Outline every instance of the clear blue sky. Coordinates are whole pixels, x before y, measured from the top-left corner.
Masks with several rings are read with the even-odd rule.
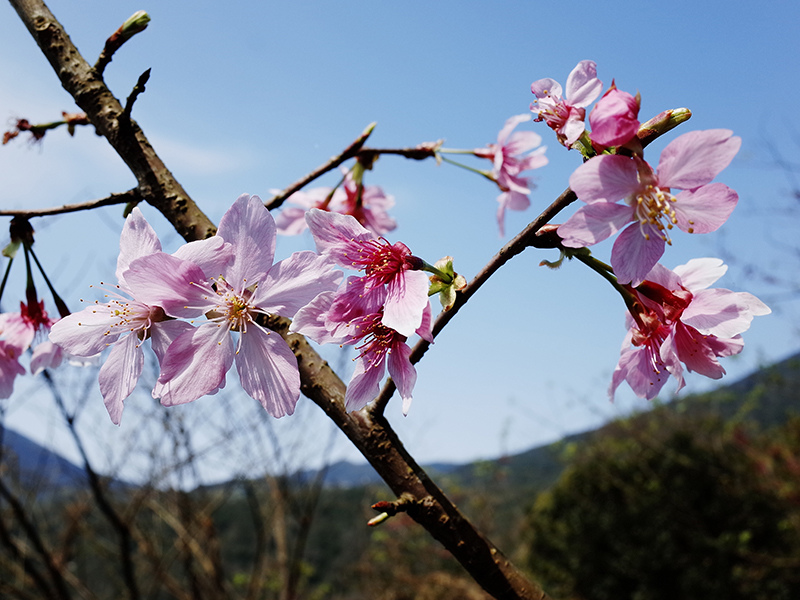
[[[133,11],[146,8],[153,18],[149,28],[120,51],[106,70],[106,80],[118,97],[125,98],[142,70],[153,68],[147,91],[136,103],[134,115],[177,178],[215,221],[243,191],[268,197],[342,149],[371,121],[378,121],[370,145],[407,146],[444,138],[448,147],[477,148],[493,141],[507,117],[528,111],[531,81],[550,76],[562,82],[580,59],[593,59],[606,88],[614,78],[619,88],[642,95],[642,120],[668,108],[687,106],[695,115],[681,130],[728,127],[743,138],[743,149],[719,179],[740,192],[740,204],[723,233],[694,237],[678,233],[662,262],[670,268],[695,256],[718,256],[722,248],[741,261],[757,262],[765,272],[796,280],[797,262],[783,257],[798,225],[787,176],[775,167],[770,146],[791,161],[798,151],[798,8],[795,2],[775,1],[756,6],[743,2],[480,2],[246,2],[140,3],[59,0],[49,4],[86,58],[93,62],[108,35]],[[622,304],[608,285],[576,263],[555,272],[536,266],[554,253],[528,251],[503,269],[446,329],[418,368],[419,377],[411,412],[404,420],[397,401],[388,410],[408,447],[421,461],[461,461],[524,450],[646,404],[623,393],[612,406],[605,394],[624,333]],[[396,197],[398,229],[390,235],[430,262],[448,254],[455,257],[457,270],[470,279],[499,247],[563,190],[580,157],[560,147],[542,123],[521,126],[542,134],[551,164],[535,173],[537,185],[526,213],[508,213],[506,240],[499,239],[494,218],[497,190],[487,181],[447,165],[383,157],[366,179]],[[0,148],[1,206],[42,207],[89,200],[132,188],[136,181],[104,141],[83,128],[71,139],[62,130],[49,134],[41,147],[19,142]],[[108,208],[89,218],[84,215],[35,220],[38,252],[73,308],[98,279],[112,279],[121,218],[119,208]],[[0,2],[0,119],[24,116],[35,122],[48,121],[74,106],[10,6]],[[754,292],[773,306],[774,315],[757,319],[747,335],[744,354],[724,363],[732,379],[763,363],[786,356],[798,348],[796,297],[766,286],[734,265],[719,285]],[[7,424],[38,440],[61,439],[53,407],[31,379],[18,382],[18,393],[7,402]],[[309,401],[301,401],[300,417],[271,424],[280,435],[305,448],[296,456],[320,456],[319,433],[327,428]],[[140,427],[135,410],[127,410],[121,429],[110,424],[98,396],[81,420],[109,446],[132,444],[132,431]],[[155,210],[144,210],[170,250],[180,242]],[[190,420],[221,400],[213,397],[176,410]],[[307,236],[278,242],[280,256],[312,245]],[[21,282],[5,291],[4,308],[12,308],[23,290]],[[341,438],[332,450],[336,458],[357,456]],[[687,392],[709,388],[709,382],[690,376]],[[595,247],[599,258],[609,257],[610,242]],[[647,151],[652,162],[670,137]],[[255,403],[243,394],[229,399],[232,404]],[[64,453],[75,455],[68,443],[55,442]],[[148,402],[146,393],[128,404]]]

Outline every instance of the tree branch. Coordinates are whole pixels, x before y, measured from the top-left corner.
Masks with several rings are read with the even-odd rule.
[[[108,197],[83,203],[64,205],[57,207],[43,209],[25,210],[0,210],[0,216],[15,216],[26,218],[49,216],[98,208],[106,206],[141,202],[142,198],[137,187],[122,193],[112,194]]]

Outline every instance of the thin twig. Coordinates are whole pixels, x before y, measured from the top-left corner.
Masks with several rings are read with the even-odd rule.
[[[143,199],[136,187],[125,192],[121,193],[112,194],[108,197],[83,203],[72,204],[43,209],[23,210],[0,210],[0,216],[16,216],[25,218],[29,218],[55,215],[94,209],[106,206],[139,202]]]

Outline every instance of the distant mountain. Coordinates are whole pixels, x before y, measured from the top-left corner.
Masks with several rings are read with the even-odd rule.
[[[742,379],[708,393],[687,396],[665,404],[667,409],[686,413],[703,414],[711,412],[726,420],[745,419],[766,428],[784,423],[791,415],[800,415],[800,353],[771,366],[761,369]],[[543,489],[555,481],[562,471],[564,450],[572,444],[580,444],[603,432],[602,428],[569,436],[556,443],[535,447],[527,451],[493,460],[467,464],[435,463],[424,465],[425,470],[448,487],[496,484],[498,480],[513,481],[516,489],[527,491]],[[16,432],[5,428],[0,459],[0,473],[9,473],[27,488],[36,485],[66,488],[85,487],[86,475],[83,469]],[[324,486],[332,488],[353,488],[379,483],[380,479],[370,465],[339,461],[328,466],[324,475]],[[292,479],[299,482],[309,482],[317,477],[317,470],[304,470],[293,475]]]
[[[685,414],[696,415],[714,414],[729,422],[746,421],[765,429],[785,423],[792,416],[800,416],[800,352],[780,362],[761,369],[737,381],[707,393],[684,396],[664,404],[664,408]],[[491,461],[455,466],[448,471],[446,478],[462,486],[489,485],[501,479],[514,482],[514,487],[522,491],[541,490],[555,482],[563,471],[565,450],[574,445],[588,442],[594,437],[603,434],[608,425],[594,430],[568,436],[557,442]]]
[[[0,429],[0,451],[0,473],[27,491],[82,488],[87,487],[85,471],[59,455],[45,448],[26,437],[10,429]]]

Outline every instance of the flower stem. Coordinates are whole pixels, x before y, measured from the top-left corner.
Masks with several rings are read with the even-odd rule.
[[[448,157],[440,156],[441,160],[448,163],[483,176],[491,181],[496,182],[495,178],[491,175],[490,171],[480,170],[447,158]]]
[[[577,259],[606,279],[622,297],[629,311],[633,312],[632,308],[634,304],[638,302],[636,298],[628,288],[620,284],[614,274],[611,266],[592,256],[590,251],[582,247],[579,251],[571,252],[568,255]]]

